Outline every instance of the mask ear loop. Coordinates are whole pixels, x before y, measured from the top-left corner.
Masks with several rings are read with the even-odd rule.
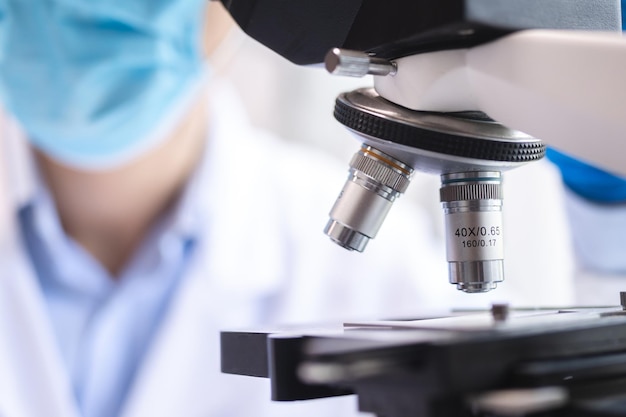
[[[233,22],[231,17],[223,8],[220,2],[210,2],[205,13],[202,44],[205,60],[209,63],[215,75],[220,76],[226,76],[234,61],[249,39],[241,29]]]

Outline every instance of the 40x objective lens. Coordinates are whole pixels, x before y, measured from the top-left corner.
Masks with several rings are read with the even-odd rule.
[[[497,283],[504,280],[504,271],[503,262],[502,189],[500,172],[465,172],[463,173],[445,174],[441,176],[442,184],[440,191],[440,198],[444,208],[445,218],[446,248],[450,282],[456,285],[458,289],[470,293],[485,292],[496,288]]]
[[[398,196],[405,192],[409,184],[413,169],[401,162],[369,146],[365,145],[353,156],[350,166],[349,176],[330,213],[330,219],[324,231],[334,242],[347,249],[362,252],[365,248],[369,240],[375,237],[393,203]]]

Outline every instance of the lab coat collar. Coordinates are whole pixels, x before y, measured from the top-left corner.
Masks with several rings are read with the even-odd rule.
[[[31,172],[24,164],[29,164],[28,151],[20,139],[21,133],[14,122],[0,111],[0,136],[2,140],[0,150],[4,171],[0,177],[1,189],[6,197],[0,211],[0,262],[0,338],[0,390],[3,394],[0,415],[15,416],[44,415],[53,417],[78,416],[78,410],[75,403],[70,382],[61,360],[45,308],[44,300],[26,255],[15,217],[15,210],[31,196],[34,182],[28,176]]]
[[[18,416],[44,415],[54,417],[78,417],[79,413],[75,402],[69,377],[64,368],[45,309],[45,305],[32,271],[25,257],[25,253],[15,245],[11,248],[4,247],[0,249],[0,262],[2,269],[0,276],[0,367],[0,389],[3,393],[1,415]]]

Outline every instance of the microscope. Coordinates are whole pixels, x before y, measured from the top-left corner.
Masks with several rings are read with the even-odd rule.
[[[349,177],[332,209],[325,231],[332,240],[350,250],[363,251],[370,239],[374,238],[393,202],[408,188],[414,169],[437,174],[442,179],[439,198],[444,208],[450,282],[469,294],[493,290],[503,279],[502,173],[545,156],[545,143],[617,174],[626,175],[622,152],[626,127],[622,101],[625,96],[626,41],[621,37],[621,13],[619,0],[318,0],[311,2],[276,0],[221,0],[245,32],[298,65],[324,65],[331,74],[353,76],[374,75],[374,86],[339,95],[333,115],[363,143],[350,162]],[[488,311],[460,311],[405,320],[344,323],[341,328],[276,331],[223,331],[221,335],[222,372],[270,378],[272,400],[288,401],[356,394],[360,410],[386,417],[552,416],[557,417],[626,417],[626,292],[621,292],[618,307],[513,310],[497,303]]]
[[[590,49],[607,51],[603,57],[624,46],[611,44],[619,34],[606,41],[606,34],[594,36],[590,32],[619,32],[621,28],[620,6],[618,0],[389,0],[383,1],[363,0],[288,2],[278,0],[222,1],[244,32],[298,65],[324,65],[331,74],[349,76],[374,75],[374,86],[339,95],[333,115],[363,143],[350,162],[349,176],[332,209],[324,232],[336,243],[349,250],[362,252],[376,235],[395,200],[406,191],[415,169],[441,176],[440,200],[445,214],[445,231],[449,281],[467,294],[491,291],[504,279],[504,244],[502,175],[505,171],[542,158],[546,148],[542,140],[624,174],[624,164],[588,145],[591,136],[614,129],[601,140],[619,143],[622,130],[603,119],[622,104],[609,109],[611,102],[579,104],[582,90],[613,90],[615,85],[592,86],[605,70],[602,61],[578,64]]]

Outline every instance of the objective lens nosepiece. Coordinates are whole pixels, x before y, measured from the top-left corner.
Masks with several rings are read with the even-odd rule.
[[[347,249],[363,252],[369,240],[375,237],[393,203],[398,196],[404,193],[409,184],[413,170],[402,162],[369,146],[363,146],[353,157],[350,165],[349,176],[330,213],[330,219],[324,231],[334,242]]]
[[[502,197],[501,172],[466,172],[442,175],[442,186],[440,190],[440,198],[444,208],[447,258],[449,265],[449,275],[450,283],[455,284],[459,290],[470,293],[486,292],[496,288],[497,283],[504,280],[503,252]]]

